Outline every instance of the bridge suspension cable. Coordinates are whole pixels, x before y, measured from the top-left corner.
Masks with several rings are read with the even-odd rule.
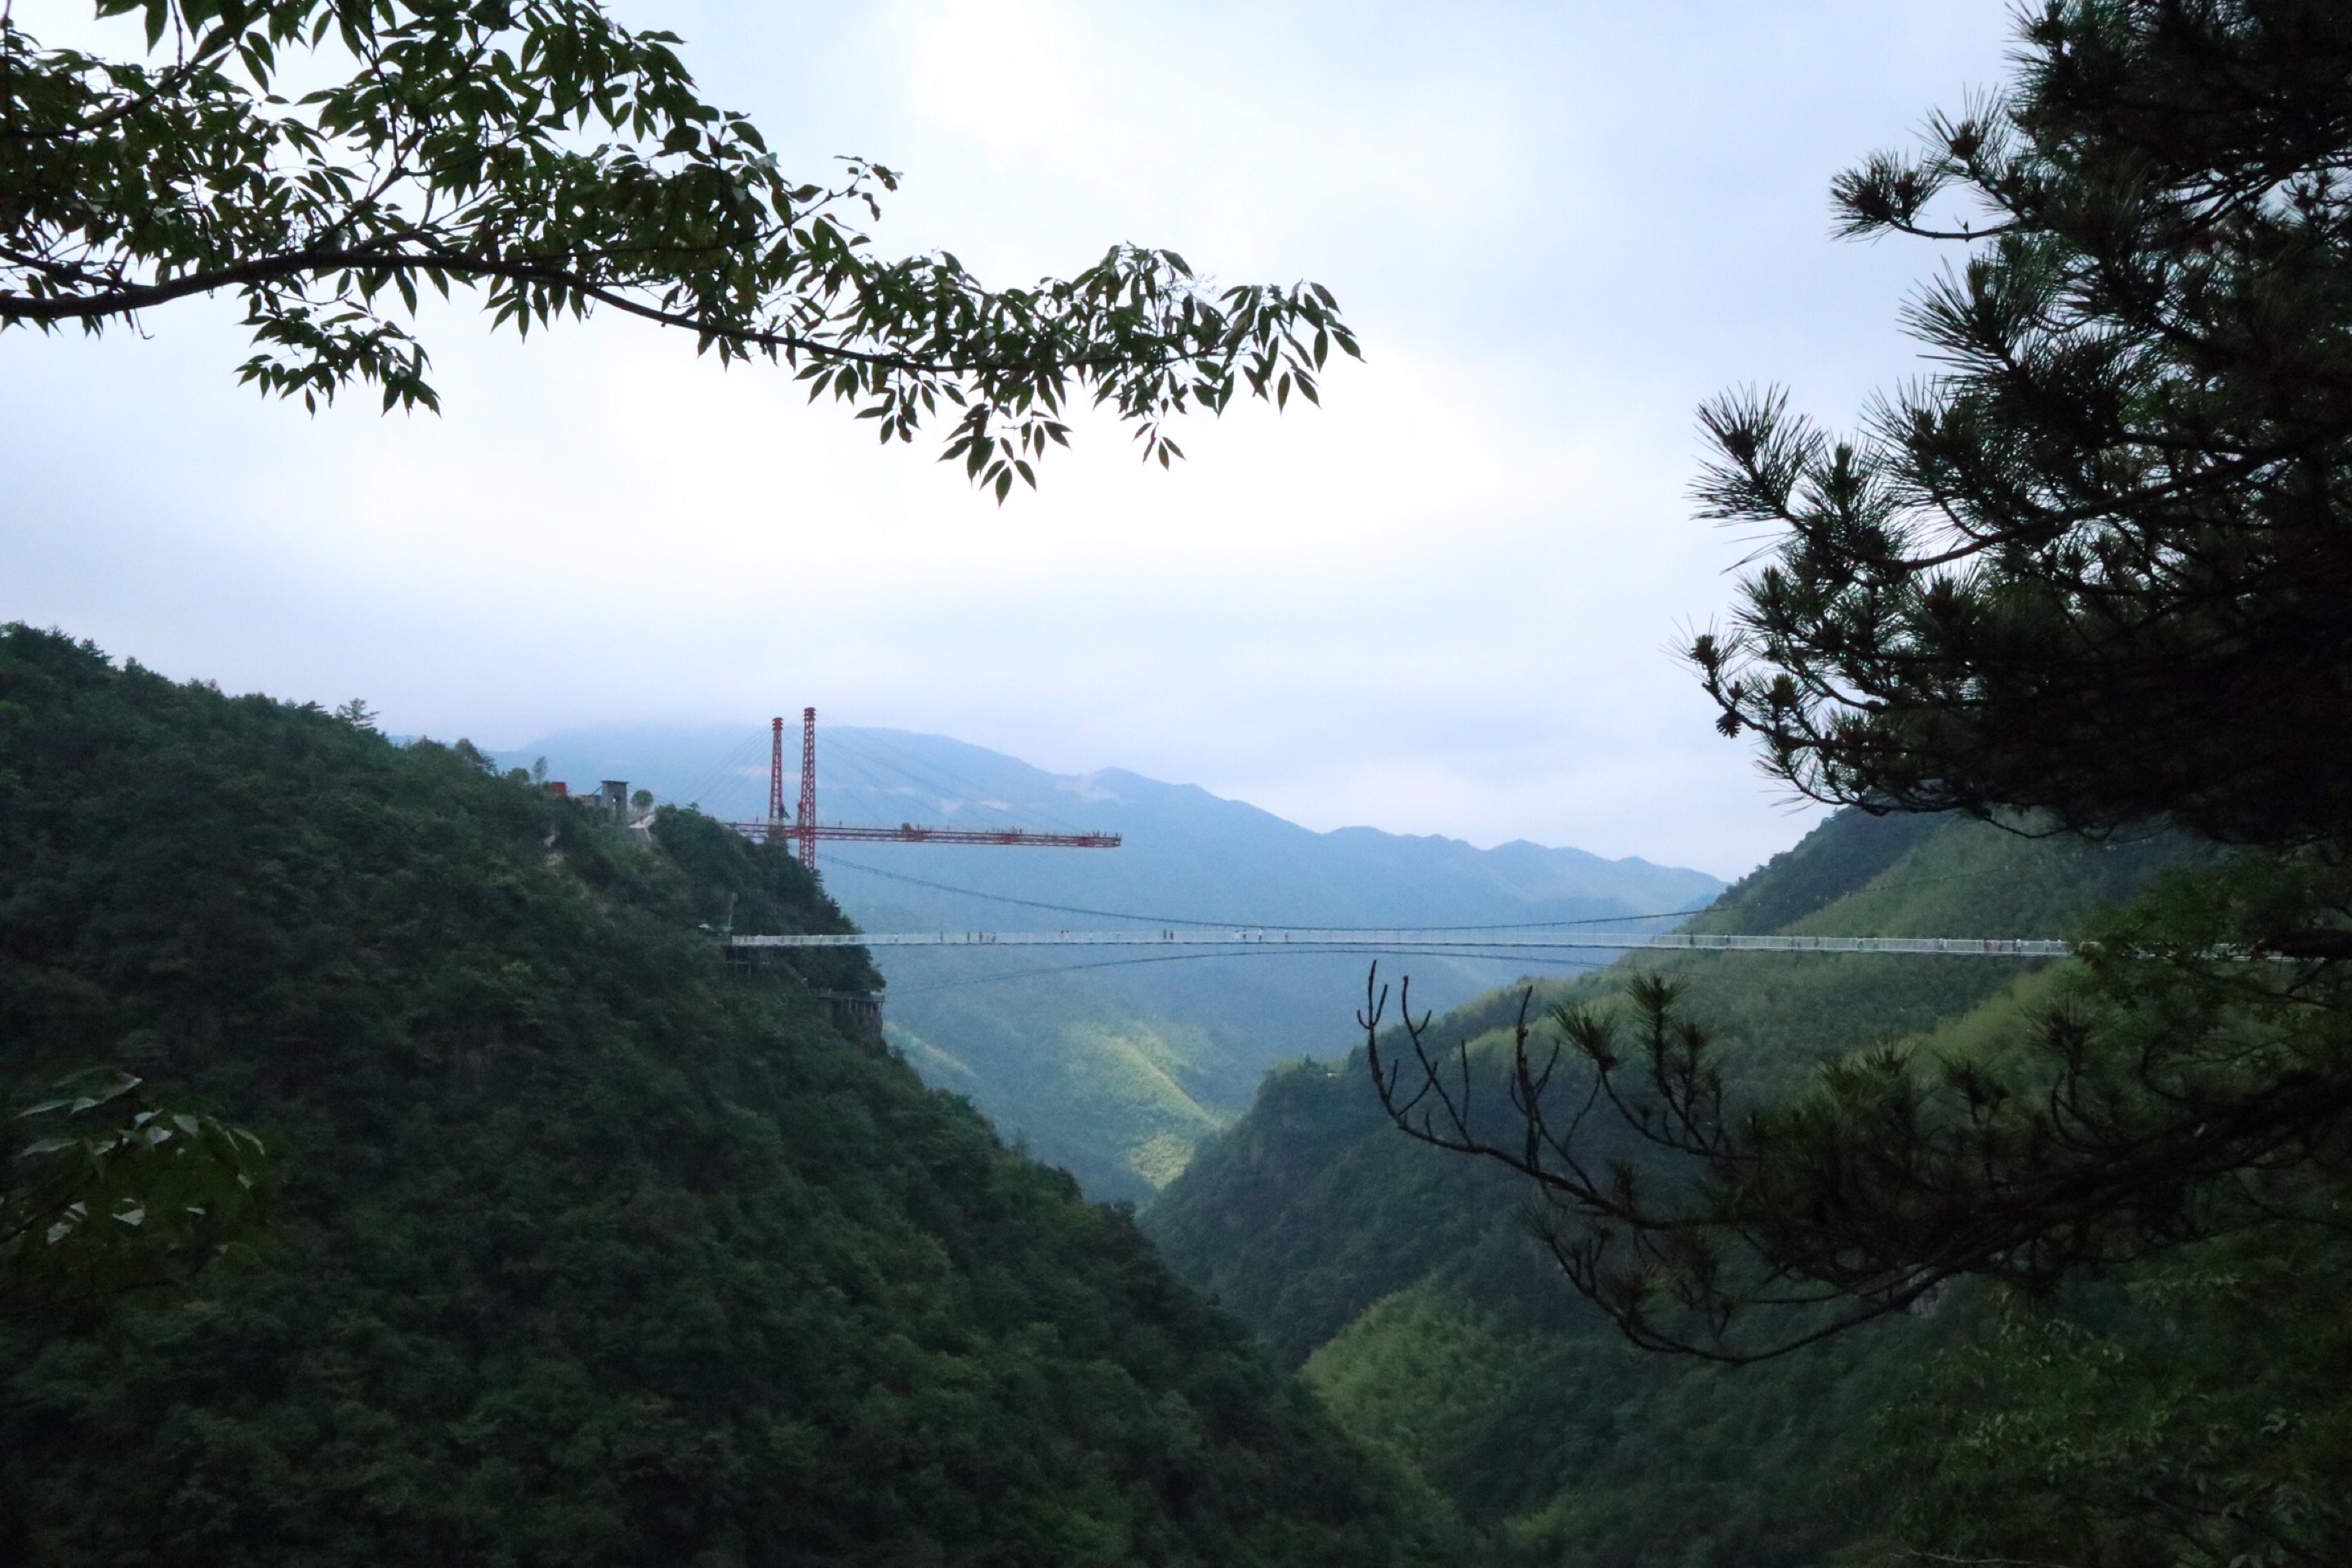
[[[1081,963],[964,973],[950,979],[892,986],[888,994],[895,999],[935,991],[961,989],[1033,977],[1138,965],[1205,961],[1218,962],[1265,956],[1309,955],[1335,951],[1274,944],[1257,947],[1150,953],[1143,956],[1088,960]],[[1525,952],[1486,953],[1466,949],[1436,955],[1449,958],[1479,959],[1549,970],[1586,972],[1607,967],[1608,959],[1599,956],[1537,955]],[[1390,950],[1356,947],[1341,951],[1341,955],[1385,954]]]
[[[829,864],[865,874],[932,889],[995,902],[1057,912],[1129,921],[1160,926],[1262,931],[1528,931],[1559,928],[1619,925],[1691,917],[1706,911],[1701,908],[1538,921],[1498,921],[1404,927],[1286,926],[1277,922],[1252,922],[1150,914],[1060,904],[937,882],[836,857]]]
[[[1473,949],[1506,952],[1559,950],[1866,953],[2028,959],[2064,958],[2074,952],[2071,942],[2050,939],[1834,936],[1775,934],[1552,931],[1525,936],[1438,937],[1413,931],[1367,931],[1350,929],[1170,930],[1152,931],[960,931],[736,935],[728,940],[737,949],[881,947],[1138,946],[1332,952],[1368,951],[1458,952]]]

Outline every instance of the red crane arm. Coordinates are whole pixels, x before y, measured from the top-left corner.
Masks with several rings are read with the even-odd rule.
[[[985,828],[963,829],[903,825],[894,827],[838,825],[799,826],[787,824],[775,831],[777,839],[805,842],[809,839],[1103,848],[1121,847],[1121,836],[1115,833],[1050,833],[1020,828]],[[727,825],[749,837],[765,838],[772,826],[765,822],[737,822]]]
[[[802,761],[797,814],[788,820],[783,806],[784,771],[783,717],[772,720],[772,759],[769,816],[765,822],[734,822],[728,825],[749,837],[770,842],[795,842],[803,865],[814,869],[816,840],[1106,848],[1120,847],[1120,835],[1097,832],[1056,833],[1017,828],[944,828],[903,824],[894,827],[816,824],[815,819],[815,713],[813,707],[803,709]]]

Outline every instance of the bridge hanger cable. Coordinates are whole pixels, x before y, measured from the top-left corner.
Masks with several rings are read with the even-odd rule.
[[[1392,929],[1259,928],[1182,931],[1166,925],[1158,930],[995,931],[939,929],[918,931],[730,934],[724,939],[730,949],[978,948],[1100,946],[1380,951],[1406,950],[1448,955],[1487,950],[1584,951],[1847,954],[1865,953],[2038,960],[2076,956],[2073,942],[2048,938],[1862,937],[1785,933],[1723,933],[1680,931],[1549,931],[1538,935],[1427,936]]]
[[[825,731],[840,752],[858,761],[873,785],[889,793],[891,774],[936,795],[942,810],[952,800],[980,805],[991,793],[950,766],[917,759],[905,749],[875,733],[837,730]],[[1054,826],[1049,810],[1045,826]],[[1027,816],[1040,815],[1025,808]]]
[[[717,763],[697,779],[693,788],[683,793],[680,798],[698,809],[701,801],[712,792],[728,784],[740,775],[738,770],[749,766],[764,744],[766,736],[755,733],[724,753]]]
[[[1433,955],[1360,948],[1319,948],[1309,945],[1280,945],[1232,951],[1166,954],[1033,968],[886,989],[883,999],[1036,976],[1103,968],[1286,953],[1293,955],[1356,956],[1368,953],[1399,958]],[[1531,964],[1585,973],[1608,967],[1611,961],[1532,957],[1517,953],[1445,953],[1433,956]]]
[[[1274,931],[1457,931],[1535,930],[1617,924],[1689,917],[1705,911],[1696,909],[1545,921],[1524,921],[1407,926],[1350,926],[1212,920],[1138,913],[1066,905],[994,893],[937,882],[880,868],[830,854],[826,862],[869,875],[982,900],[1058,912],[1139,921],[1157,925]]]

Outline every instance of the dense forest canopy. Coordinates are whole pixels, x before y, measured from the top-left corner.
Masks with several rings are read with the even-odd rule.
[[[468,746],[394,745],[348,719],[121,668],[58,636],[14,627],[0,648],[0,1071],[28,1096],[63,1070],[113,1063],[165,1100],[260,1138],[276,1187],[268,1226],[247,1257],[113,1298],[100,1324],[0,1320],[0,1558],[54,1565],[199,1561],[219,1563],[1413,1563],[1433,1560],[1434,1538],[1394,1474],[1354,1448],[1234,1327],[1171,1278],[1121,1213],[1084,1204],[1069,1179],[1005,1150],[973,1112],[834,1026],[827,995],[871,989],[865,953],[843,948],[759,968],[730,965],[707,929],[730,918],[774,931],[845,929],[798,863],[692,815],[661,813],[640,836],[488,767]]]

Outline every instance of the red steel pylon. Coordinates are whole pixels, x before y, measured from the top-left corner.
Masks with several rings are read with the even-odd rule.
[[[769,813],[765,823],[732,823],[730,827],[771,844],[796,839],[800,860],[812,871],[815,870],[816,842],[821,838],[832,840],[1103,848],[1120,847],[1120,835],[1105,833],[1049,833],[1013,827],[955,829],[902,824],[895,827],[842,825],[820,827],[815,817],[815,710],[803,709],[802,760],[797,815],[788,818],[784,809],[784,719],[780,715],[772,720],[772,758]]]
[[[803,710],[802,763],[797,816],[800,858],[805,868],[814,871],[816,864],[815,837],[816,815],[815,795],[816,763],[815,744],[815,710],[811,705]]]
[[[777,715],[772,721],[772,773],[768,812],[769,839],[772,841],[782,837],[785,815],[783,790],[783,761],[782,718]]]

